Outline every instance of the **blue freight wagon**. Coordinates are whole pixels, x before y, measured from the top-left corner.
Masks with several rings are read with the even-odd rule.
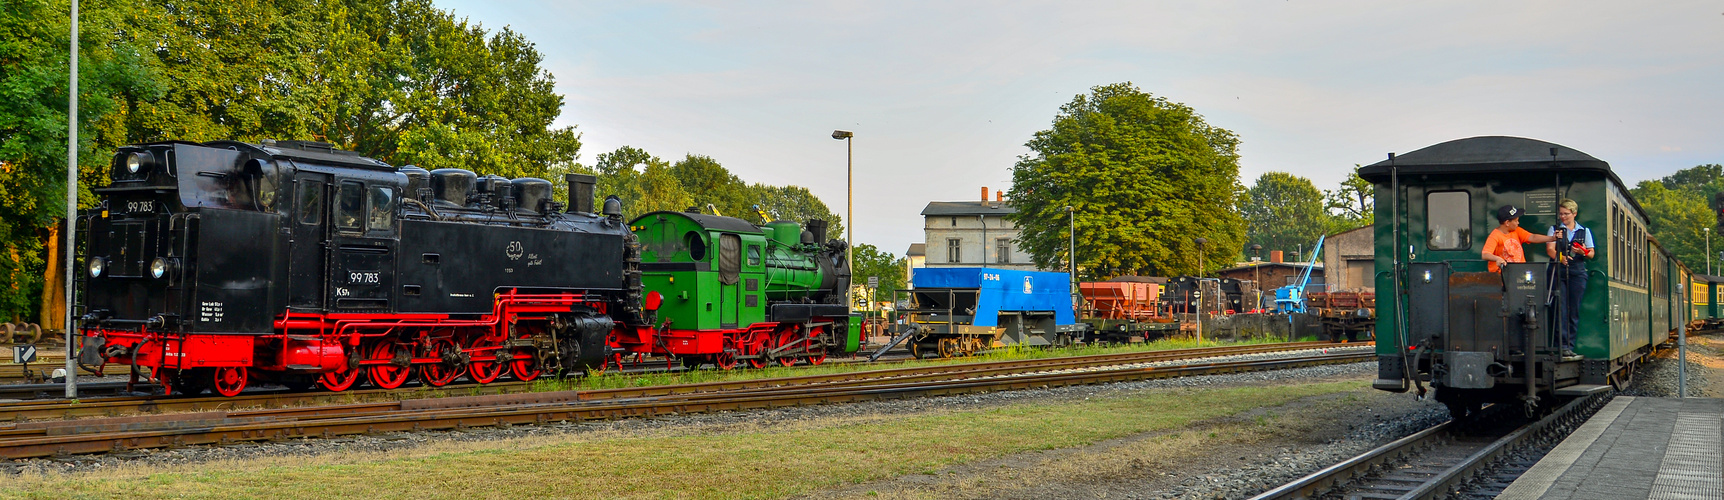
[[[1069,345],[1074,338],[1080,338],[1086,325],[1076,322],[1070,279],[1066,273],[1020,271],[985,268],[916,268],[912,276],[912,309],[904,311],[917,331],[909,340],[912,354],[918,357],[947,357],[971,355],[985,348],[1015,345]]]

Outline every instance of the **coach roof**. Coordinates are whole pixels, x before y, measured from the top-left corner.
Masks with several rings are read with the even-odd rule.
[[[1557,144],[1528,138],[1501,136],[1482,136],[1444,142],[1403,154],[1359,169],[1358,175],[1374,182],[1388,181],[1392,166],[1402,175],[1419,174],[1480,173],[1507,170],[1549,169],[1588,170],[1611,174],[1609,164],[1583,152]]]

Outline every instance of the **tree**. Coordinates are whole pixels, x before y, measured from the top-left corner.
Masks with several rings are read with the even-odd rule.
[[[1706,234],[1702,228],[1714,228],[1712,232],[1719,232],[1719,221],[1715,214],[1718,207],[1711,206],[1713,194],[1724,191],[1724,167],[1716,164],[1705,164],[1681,170],[1657,181],[1642,181],[1629,191],[1648,216],[1648,230],[1659,244],[1696,272],[1706,272]],[[1604,209],[1582,206],[1582,217],[1603,220],[1602,211],[1588,216],[1585,211]],[[1715,269],[1720,260],[1714,255],[1713,260]],[[1724,242],[1714,234],[1714,240]]]
[[[795,221],[804,224],[811,219],[820,219],[828,222],[828,239],[845,239],[843,221],[841,217],[833,213],[822,201],[806,188],[792,185],[782,186],[775,186],[763,184],[751,184],[750,189],[760,208],[774,219]]]
[[[1037,132],[1025,145],[1033,152],[1020,158],[1013,168],[1013,185],[1009,194],[1017,213],[1007,217],[1024,230],[1018,239],[1037,265],[1048,269],[1061,264],[1066,243],[1067,205],[1075,208],[1079,271],[1088,277],[1101,279],[1123,274],[1166,275],[1198,273],[1200,260],[1212,268],[1232,262],[1243,242],[1245,225],[1237,207],[1242,191],[1238,178],[1238,139],[1231,131],[1212,126],[1188,106],[1146,93],[1128,82],[1094,87],[1062,106],[1049,129]],[[1207,239],[1201,259],[1194,236]]]
[[[704,209],[711,204],[722,215],[744,219],[756,224],[763,224],[770,221],[762,220],[753,208],[757,203],[751,195],[748,185],[726,169],[717,161],[707,156],[690,154],[671,167],[671,173],[693,197],[694,205]]]
[[[51,268],[43,254],[48,244],[59,246],[59,234],[51,231],[65,217],[68,86],[69,4],[39,0],[0,0],[0,281],[0,321],[33,321],[53,325],[59,322],[38,317],[44,293],[43,278]],[[161,92],[159,77],[136,46],[116,35],[129,26],[118,13],[125,3],[98,0],[83,3],[80,15],[78,150],[81,207],[93,206],[95,198],[86,188],[105,184],[105,171],[118,130],[115,117],[124,112],[124,102],[156,98]]]
[[[547,177],[551,168],[575,162],[580,143],[572,127],[551,128],[563,105],[550,74],[538,67],[542,57],[525,38],[506,28],[493,34],[435,7],[429,0],[372,1],[360,0],[279,0],[250,3],[241,9],[224,0],[152,0],[129,8],[122,39],[152,49],[153,63],[168,80],[164,97],[130,104],[125,122],[126,142],[289,139],[319,140],[397,165],[413,164],[427,168],[458,167],[508,177]]]
[[[1246,194],[1247,202],[1243,204],[1242,210],[1247,226],[1246,243],[1261,244],[1267,250],[1291,251],[1297,248],[1312,248],[1320,236],[1327,234],[1333,224],[1324,204],[1322,193],[1308,179],[1283,172],[1269,172],[1260,176]]]
[[[880,250],[872,244],[857,244],[853,251],[854,267],[852,271],[852,283],[866,286],[870,277],[879,277],[879,283],[875,290],[876,294],[873,301],[890,300],[892,291],[906,288],[905,283],[906,259]]]
[[[624,220],[632,220],[641,215],[658,211],[682,211],[694,204],[694,198],[682,186],[672,172],[668,163],[642,150],[629,146],[623,146],[612,152],[599,154],[596,166],[599,176],[596,192],[601,200],[608,195],[616,195],[622,203]]]
[[[1324,192],[1326,209],[1340,227],[1333,227],[1330,232],[1338,232],[1374,224],[1374,202],[1375,186],[1357,175],[1357,164],[1355,170],[1344,180],[1336,190]]]

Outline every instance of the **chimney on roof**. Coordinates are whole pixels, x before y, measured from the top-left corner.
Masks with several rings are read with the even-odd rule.
[[[989,193],[989,188],[984,186],[985,187],[981,187],[981,202],[983,205],[987,205]]]
[[[1003,191],[996,191],[996,201],[1003,202]]]
[[[1270,252],[1270,263],[1283,263],[1283,251],[1278,250],[1274,250]]]

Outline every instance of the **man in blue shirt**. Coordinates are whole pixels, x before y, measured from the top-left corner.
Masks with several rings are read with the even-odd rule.
[[[1586,261],[1594,258],[1595,250],[1592,232],[1575,221],[1579,206],[1573,199],[1562,199],[1557,210],[1558,224],[1549,229],[1547,236],[1559,237],[1556,242],[1547,243],[1547,254],[1558,262],[1558,285],[1562,298],[1560,315],[1557,319],[1562,356],[1567,360],[1580,359],[1574,352],[1581,302],[1587,287]]]

